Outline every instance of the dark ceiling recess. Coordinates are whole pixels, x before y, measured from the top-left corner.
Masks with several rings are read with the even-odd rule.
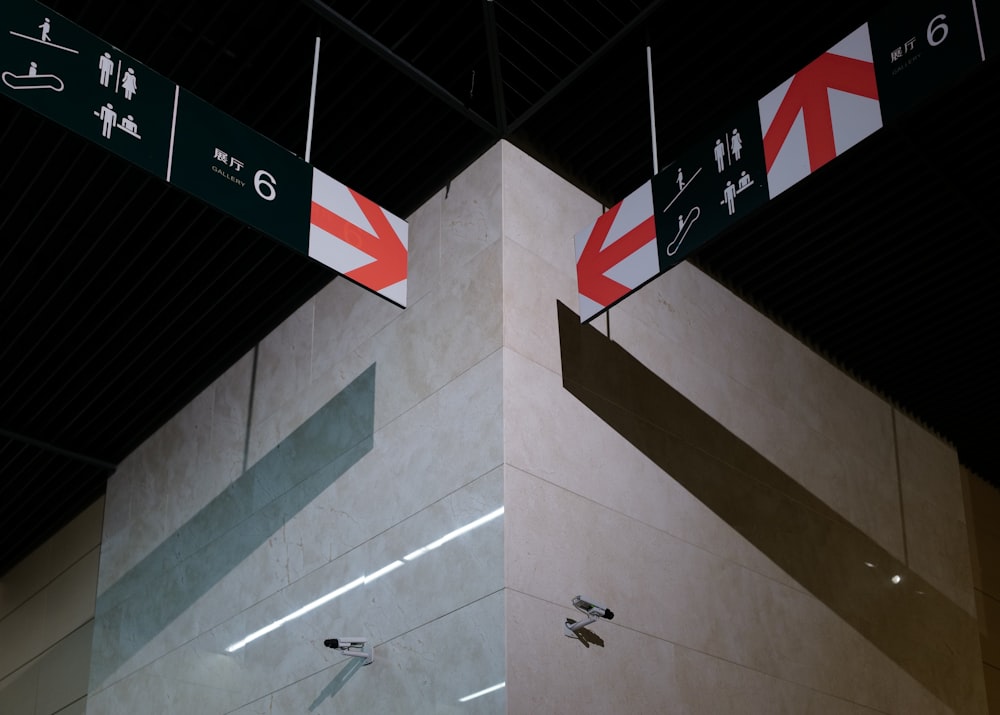
[[[646,44],[652,50],[660,166],[836,43],[887,4],[865,0],[815,0],[800,14],[783,5],[740,2],[429,0],[402,12],[400,4],[359,0],[242,1],[236,0],[57,0],[48,6],[290,151],[303,156],[315,37],[323,38],[311,163],[403,217],[408,215],[502,137],[514,143],[608,206],[619,201],[653,175],[646,76]],[[335,274],[4,97],[0,99],[0,468],[0,575],[101,495],[117,464]],[[998,230],[994,196],[1000,160],[997,62],[991,60],[785,193],[690,259],[818,351],[956,447],[962,463],[996,485],[1000,480],[1000,462],[993,450],[999,396],[994,375]],[[988,55],[995,54],[996,10],[981,2]],[[567,240],[581,227],[566,226]]]

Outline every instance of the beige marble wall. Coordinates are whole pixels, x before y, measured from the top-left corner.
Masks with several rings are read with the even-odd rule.
[[[100,499],[0,579],[0,713],[38,715],[83,713],[85,709],[96,591],[104,499]]]
[[[975,615],[976,610],[972,587],[972,572],[967,534],[968,530],[961,480],[961,471],[955,450],[898,410],[895,414],[895,432],[897,440],[901,500],[906,548],[907,563],[950,600],[969,614]]]
[[[961,542],[964,520],[955,451],[831,365],[689,264],[683,264],[639,290],[583,331],[560,329],[556,301],[577,308],[572,236],[598,216],[602,208],[511,146],[504,145],[503,356],[509,712],[846,713],[985,713],[982,678],[972,666],[977,656],[968,549]],[[584,640],[563,636],[563,621],[582,617],[570,604],[577,593],[602,601],[616,612],[614,620],[594,622]]]
[[[556,305],[577,306],[572,235],[599,215],[602,207],[507,143],[500,143],[410,217],[409,307],[404,311],[344,280],[334,280],[124,462],[108,488],[88,711],[92,715],[131,712],[373,712],[986,713],[976,617],[955,451],[686,263],[659,278],[587,327]],[[318,459],[309,446],[348,393],[347,416],[371,397],[370,438],[285,488],[283,469]],[[577,593],[604,601],[617,615],[592,624],[580,639],[563,635]],[[321,645],[334,635],[363,635],[376,645],[371,667]],[[155,610],[156,627],[142,622],[144,600],[161,592],[184,607]],[[212,523],[241,509],[252,515],[215,534]],[[322,487],[300,503],[283,498],[317,483]]]
[[[986,682],[987,696],[991,712],[1000,712],[1000,490],[969,470],[962,468],[962,476],[966,506],[968,534],[972,558],[972,568],[982,656],[982,666]]]
[[[89,715],[142,712],[255,713],[283,711],[506,712],[504,688],[462,704],[463,697],[505,681],[503,567],[502,325],[500,211],[501,149],[497,145],[409,218],[409,308],[402,310],[346,280],[337,279],[311,299],[125,461],[109,487],[94,649],[99,665],[91,676]],[[369,421],[370,437],[295,482],[283,483],[281,470],[319,459],[312,448],[341,419]],[[324,639],[340,635],[367,637],[375,648],[370,667],[323,646]],[[301,503],[285,497],[313,487],[332,468],[335,472]],[[182,608],[147,608],[143,599],[161,596]],[[236,648],[247,636],[267,628],[272,630]],[[213,522],[232,519],[216,534]]]

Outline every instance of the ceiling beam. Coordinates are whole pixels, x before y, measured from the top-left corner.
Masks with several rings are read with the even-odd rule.
[[[69,458],[69,459],[112,471],[117,470],[117,464],[62,448],[55,445],[4,429],[0,427],[0,437],[41,449],[41,450]]]
[[[616,45],[644,23],[663,4],[663,0],[655,0],[617,33],[605,43],[585,61],[579,65],[526,111],[512,122],[508,129],[508,134],[515,132],[529,119],[552,101],[568,86],[599,61]]]
[[[496,128],[500,136],[506,136],[506,111],[500,62],[496,19],[493,0],[482,0],[485,35],[486,33],[487,50],[490,66],[491,83],[493,91],[494,104],[496,113]]]
[[[432,79],[342,15],[330,7],[322,0],[301,0],[304,4],[322,18],[335,26],[360,44],[365,47],[451,108],[497,139],[501,138],[497,128],[469,108],[461,101]]]

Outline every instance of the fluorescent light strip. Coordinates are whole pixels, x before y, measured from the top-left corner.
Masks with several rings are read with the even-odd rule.
[[[227,647],[225,652],[232,653],[242,648],[251,642],[277,629],[286,623],[299,617],[361,585],[370,583],[384,575],[404,565],[406,561],[412,560],[500,516],[505,512],[502,506],[492,512],[451,532],[404,557],[404,561],[397,560],[368,575],[362,576],[264,627]],[[492,689],[504,686],[500,684]]]
[[[459,702],[466,702],[495,691],[505,687],[505,682],[502,682],[482,690],[459,699]]]
[[[405,561],[410,561],[476,528],[500,516],[504,513],[504,507],[500,507],[490,513],[471,522],[418,549],[403,557]]]
[[[277,620],[240,640],[226,648],[226,652],[232,653],[242,648],[251,642],[314,609],[365,583],[365,577],[362,576],[347,584],[319,598],[282,618]]]
[[[397,560],[393,562],[375,572],[364,577],[364,583],[367,584],[405,564],[403,561]]]

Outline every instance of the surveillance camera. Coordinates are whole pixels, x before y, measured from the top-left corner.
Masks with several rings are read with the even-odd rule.
[[[362,665],[368,665],[372,663],[373,659],[373,647],[367,644],[367,639],[362,637],[339,637],[323,640],[326,647],[339,650],[345,655],[364,659]]]
[[[362,647],[366,644],[367,640],[366,638],[356,637],[338,637],[324,640],[324,645],[329,648],[345,650],[354,647]]]
[[[593,623],[599,618],[610,620],[615,616],[611,610],[591,599],[588,599],[578,595],[572,601],[574,607],[588,616],[588,618],[573,622],[570,618],[564,625],[564,635],[571,637],[579,637],[578,631]]]
[[[593,617],[602,618],[609,620],[613,619],[614,613],[608,608],[590,599],[577,595],[572,601],[575,608]]]

